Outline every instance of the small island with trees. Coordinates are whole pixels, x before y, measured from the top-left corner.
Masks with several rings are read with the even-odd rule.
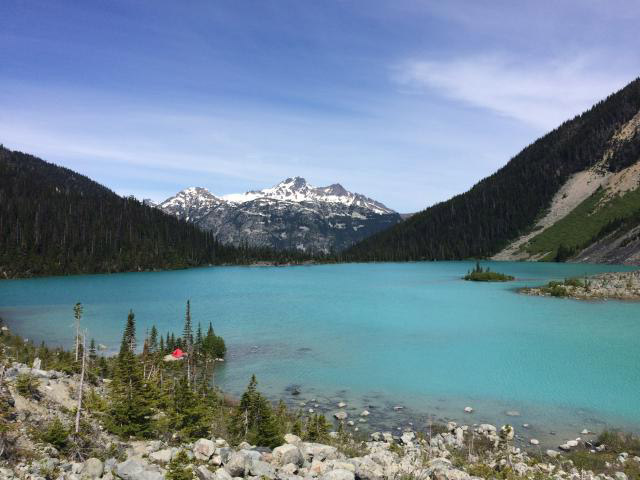
[[[514,280],[514,277],[509,275],[497,272],[492,272],[489,267],[483,268],[477,261],[475,268],[467,273],[462,279],[469,281],[488,282],[503,282],[510,281]]]

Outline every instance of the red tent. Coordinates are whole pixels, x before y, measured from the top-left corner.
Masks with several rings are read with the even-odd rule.
[[[172,353],[171,355],[175,358],[178,359],[182,358],[185,354],[184,353],[180,348],[176,348]]]

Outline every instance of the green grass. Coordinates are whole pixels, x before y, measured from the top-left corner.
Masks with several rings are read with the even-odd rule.
[[[609,200],[605,205],[598,208],[598,204],[605,194],[604,190],[600,189],[579,205],[564,218],[535,237],[527,244],[526,251],[531,255],[545,254],[542,260],[547,261],[554,260],[561,244],[570,249],[580,249],[589,245],[609,223],[619,219],[624,219],[632,216],[640,210],[640,188],[620,196],[616,196]]]

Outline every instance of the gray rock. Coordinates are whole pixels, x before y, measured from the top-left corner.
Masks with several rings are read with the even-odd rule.
[[[298,470],[298,466],[294,464],[290,463],[283,466],[279,469],[279,474],[282,475],[282,474],[289,475],[294,475]]]
[[[614,473],[614,478],[617,480],[626,480],[628,479],[627,475],[623,472],[618,471]]]
[[[230,457],[233,453],[233,449],[226,447],[221,447],[219,453],[223,464],[224,464],[228,461]]]
[[[339,420],[342,421],[348,418],[348,416],[347,412],[343,411],[339,411],[334,413],[334,417]]]
[[[345,469],[336,469],[328,472],[324,474],[321,478],[323,480],[355,480],[355,476],[353,472]]]
[[[382,467],[369,458],[365,457],[361,458],[351,459],[350,462],[354,464],[355,468],[355,472],[358,479],[365,480],[383,480],[385,477],[384,472]]]
[[[559,456],[560,454],[561,453],[555,450],[549,449],[547,450],[546,451],[546,455],[552,458],[555,458]]]
[[[224,463],[224,469],[233,477],[244,476],[248,466],[249,457],[240,452],[235,452],[230,455],[227,462]]]
[[[117,459],[113,458],[108,458],[104,463],[104,470],[105,472],[109,472],[116,469],[117,463]]]
[[[304,461],[303,456],[300,450],[296,445],[286,444],[273,449],[273,458],[275,463],[279,465],[283,466],[289,463],[292,463],[298,466],[302,466]]]
[[[285,442],[289,444],[297,444],[301,442],[301,438],[295,435],[291,434],[285,434],[284,437]]]
[[[230,474],[224,469],[220,468],[221,469],[216,470],[213,475],[213,480],[232,480],[232,478]]]
[[[201,438],[195,442],[193,449],[194,454],[196,459],[206,461],[215,453],[216,447],[215,443],[209,439]]]
[[[401,436],[401,440],[403,444],[408,445],[406,444],[411,444],[415,438],[415,434],[412,432],[404,432]]]
[[[139,458],[131,458],[121,463],[117,464],[116,469],[116,474],[124,480],[163,480],[164,476],[160,471],[154,468]]]
[[[86,478],[92,478],[90,479],[100,478],[103,474],[104,470],[104,466],[102,461],[96,458],[90,458],[85,461],[84,467],[82,471],[82,476]]]
[[[276,473],[274,468],[269,463],[259,460],[254,460],[250,462],[249,470],[249,474],[261,478],[265,478],[272,479],[276,478]]]
[[[301,444],[300,449],[304,459],[308,462],[315,460],[323,461],[336,459],[338,456],[338,452],[336,447],[326,445],[318,443],[305,442]]]
[[[195,473],[199,480],[214,480],[214,473],[209,470],[206,466],[202,465],[195,469]]]
[[[170,448],[160,450],[156,451],[149,454],[149,458],[153,461],[158,463],[165,464],[169,463],[172,459],[174,450]]]

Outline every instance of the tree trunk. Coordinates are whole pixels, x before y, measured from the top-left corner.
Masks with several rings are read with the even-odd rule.
[[[82,365],[80,381],[78,392],[77,410],[76,414],[75,425],[75,432],[76,436],[79,432],[82,401],[83,391],[85,372],[86,358],[85,347],[85,343],[86,335],[83,335],[83,340],[82,342],[83,346],[82,361]]]

